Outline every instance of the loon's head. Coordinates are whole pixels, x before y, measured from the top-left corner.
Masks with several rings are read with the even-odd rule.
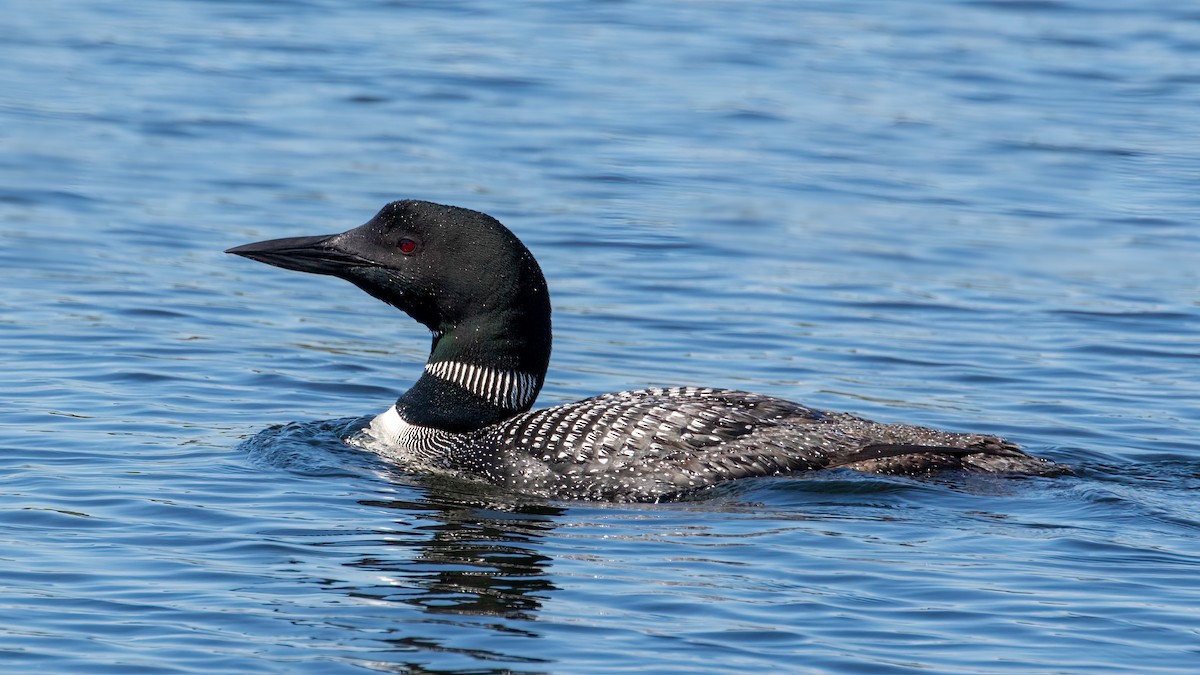
[[[231,248],[227,252],[286,269],[336,276],[349,281],[373,296],[405,312],[434,332],[434,341],[430,361],[455,361],[536,375],[539,387],[548,363],[550,348],[550,305],[546,282],[532,254],[505,226],[485,213],[422,201],[406,200],[388,203],[366,224],[339,234],[269,240]]]
[[[339,234],[269,240],[231,248],[228,252],[286,269],[337,276],[351,282],[374,297],[400,309],[436,333],[442,333],[478,315],[518,311],[529,301],[545,301],[547,294],[545,279],[531,253],[506,227],[488,215],[468,209],[412,200],[389,202],[366,224]]]

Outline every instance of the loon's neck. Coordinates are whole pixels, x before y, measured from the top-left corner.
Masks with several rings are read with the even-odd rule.
[[[461,322],[441,324],[434,332],[431,352],[421,377],[395,404],[400,415],[411,424],[454,432],[469,431],[500,422],[530,409],[543,385],[551,350],[550,307],[544,284],[542,290],[526,308],[511,308],[475,316]]]

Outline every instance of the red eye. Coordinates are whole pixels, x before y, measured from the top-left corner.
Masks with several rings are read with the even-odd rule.
[[[417,243],[410,239],[401,239],[398,243],[398,249],[402,254],[409,255],[415,252],[417,248]]]

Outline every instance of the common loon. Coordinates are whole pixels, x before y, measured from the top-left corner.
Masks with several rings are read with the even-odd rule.
[[[603,501],[659,501],[734,479],[837,468],[884,474],[920,474],[946,469],[994,473],[1051,474],[1063,470],[1059,465],[1022,453],[1014,444],[993,436],[946,432],[922,427],[877,423],[848,414],[820,411],[778,398],[735,390],[688,387],[646,389],[601,395],[574,403],[529,411],[544,383],[551,349],[551,308],[546,280],[532,254],[509,229],[485,213],[422,201],[406,200],[389,203],[366,224],[336,235],[276,239],[230,248],[228,252],[286,269],[337,276],[406,313],[432,331],[432,349],[422,375],[408,391],[349,442],[374,451],[413,470],[484,481],[535,496]]]

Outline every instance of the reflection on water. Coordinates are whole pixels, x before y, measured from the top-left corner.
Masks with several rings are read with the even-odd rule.
[[[454,614],[494,616],[516,619],[532,619],[549,592],[556,590],[547,573],[551,559],[537,552],[533,545],[556,526],[552,516],[561,515],[563,510],[548,506],[516,506],[512,512],[501,512],[485,506],[471,506],[469,498],[465,503],[414,503],[400,500],[386,501],[363,500],[362,504],[403,511],[425,511],[439,523],[416,528],[418,539],[389,541],[387,545],[402,548],[396,553],[413,555],[397,562],[380,556],[365,558],[353,564],[357,567],[378,572],[391,584],[418,591],[399,591],[395,588],[359,589],[355,592],[386,600],[412,604],[434,614]]]
[[[542,603],[555,588],[548,569],[552,560],[535,549],[539,539],[555,527],[552,517],[564,511],[551,507],[518,506],[506,512],[467,503],[441,501],[433,488],[431,499],[418,502],[402,500],[381,501],[363,500],[362,505],[395,510],[406,516],[422,512],[431,523],[411,528],[412,536],[389,539],[384,547],[348,565],[378,574],[382,583],[374,586],[336,589],[355,598],[408,604],[440,619],[428,618],[421,623],[491,631],[508,637],[539,638],[535,620]],[[503,662],[507,664],[549,664],[557,660],[549,656],[532,656],[536,649],[508,652],[482,647],[482,640],[469,648],[450,645],[443,639],[413,629],[412,634],[384,639],[398,650],[458,652],[484,662]],[[498,617],[508,621],[473,621],[467,617]],[[511,665],[500,669],[479,672],[514,672]]]

